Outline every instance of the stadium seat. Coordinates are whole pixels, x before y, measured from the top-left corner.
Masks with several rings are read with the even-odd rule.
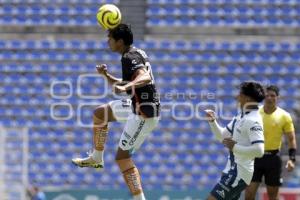
[[[299,7],[297,3],[285,2],[280,2],[268,1],[268,3],[262,3],[258,1],[252,1],[246,4],[241,0],[236,1],[214,2],[215,1],[208,2],[198,1],[147,1],[148,8],[146,13],[148,26],[153,27],[160,26],[166,24],[170,26],[189,26],[194,20],[197,25],[204,26],[208,25],[211,26],[253,26],[296,26],[300,24],[296,13],[298,13]],[[182,4],[178,3],[182,2]]]
[[[135,156],[137,163],[143,170],[142,176],[146,179],[147,188],[159,188],[161,184],[171,188],[182,188],[193,186],[209,187],[215,182],[219,176],[218,172],[224,167],[226,160],[226,152],[221,144],[217,143],[206,122],[193,117],[189,121],[173,119],[170,107],[176,103],[191,103],[194,109],[199,102],[205,108],[203,94],[213,93],[216,97],[208,102],[223,103],[224,116],[229,117],[236,114],[235,88],[241,81],[254,80],[277,84],[281,87],[282,105],[290,110],[297,107],[300,68],[298,67],[300,46],[298,42],[258,41],[244,41],[238,42],[230,41],[226,39],[215,41],[192,41],[166,39],[162,40],[147,39],[146,41],[137,41],[137,45],[145,49],[150,58],[157,85],[161,93],[162,107],[161,120],[158,127],[151,135]],[[28,126],[30,138],[29,173],[29,180],[45,187],[60,186],[79,187],[83,185],[92,186],[120,187],[122,180],[119,176],[119,172],[114,163],[114,153],[124,124],[117,123],[110,127],[110,131],[105,158],[109,173],[101,176],[101,182],[95,181],[100,175],[92,173],[88,175],[65,162],[75,155],[85,156],[85,152],[92,148],[92,131],[90,127],[83,128],[77,123],[78,117],[82,117],[82,122],[91,122],[92,108],[84,111],[78,116],[77,110],[79,105],[92,102],[98,104],[111,100],[111,94],[106,99],[81,99],[78,93],[77,81],[79,76],[86,73],[95,73],[95,63],[106,61],[110,64],[109,69],[115,74],[119,74],[120,66],[119,61],[120,57],[107,51],[107,41],[91,39],[84,40],[72,39],[19,40],[0,40],[0,49],[6,49],[0,52],[0,57],[2,61],[0,69],[0,124],[4,126]],[[74,116],[68,120],[56,120],[49,116],[51,103],[68,103],[74,111]],[[50,85],[53,80],[68,81],[72,84],[73,94],[62,99],[53,98],[50,92]],[[211,18],[217,25],[221,23],[217,15],[229,12],[241,12],[245,7],[235,8],[229,1],[229,7],[223,6],[224,12],[220,12],[218,8],[202,5],[202,9],[208,13],[212,13],[216,16]],[[100,79],[91,79],[82,80],[82,94],[97,94],[102,91],[99,87],[102,83]],[[181,118],[188,117],[192,112],[188,106],[178,106],[173,114]],[[178,12],[190,12],[185,15],[185,20],[196,12],[191,9],[184,8],[177,9],[180,4],[175,3],[174,18]],[[70,110],[66,107],[59,107],[54,113],[63,116],[68,115]],[[60,85],[53,89],[57,95],[66,94],[68,88]],[[68,9],[61,7],[54,10],[50,7],[47,11],[57,13]],[[150,0],[154,4],[164,4],[166,1]],[[244,10],[246,13],[243,20],[249,20],[248,10]],[[196,99],[189,98],[187,94],[196,94]],[[287,185],[294,186],[296,181],[291,180]],[[78,12],[78,10],[69,9],[67,13]],[[185,169],[189,170],[191,174],[184,174]],[[25,13],[35,12],[33,8]],[[108,180],[117,178],[113,183]],[[226,119],[220,122],[227,124]],[[248,21],[240,21],[248,25]],[[91,9],[85,9],[86,14]],[[60,173],[54,173],[58,168]],[[193,0],[194,4],[201,3]],[[184,94],[176,97],[177,93]],[[289,12],[291,8],[284,8]],[[52,151],[45,151],[48,147]],[[38,170],[40,174],[34,174]],[[154,173],[153,168],[157,169]]]

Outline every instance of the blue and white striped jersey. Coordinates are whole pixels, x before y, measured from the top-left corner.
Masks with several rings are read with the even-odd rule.
[[[252,111],[244,113],[239,114],[233,118],[231,122],[226,126],[227,131],[224,131],[223,138],[230,137],[237,142],[236,145],[243,146],[249,146],[253,145],[257,143],[264,143],[263,124],[261,116],[257,110],[252,110]],[[251,154],[247,154],[241,153],[233,147],[233,151],[229,155],[227,164],[223,172],[226,173],[232,173],[232,176],[236,176],[236,181],[239,181],[240,178],[244,180],[248,184],[250,183],[253,175],[254,167],[254,160],[255,156]]]

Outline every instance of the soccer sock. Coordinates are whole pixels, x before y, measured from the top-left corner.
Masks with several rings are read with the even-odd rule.
[[[135,199],[139,199],[144,200],[145,198],[143,192],[140,175],[138,170],[130,157],[125,159],[117,160],[116,161],[123,175],[125,181],[130,191],[134,198]]]
[[[143,192],[138,195],[134,195],[133,197],[133,200],[146,200]]]
[[[103,153],[106,140],[108,132],[108,125],[100,126],[96,124],[94,124],[94,129],[93,127],[94,132],[93,137],[94,135],[93,141],[94,139],[94,146],[93,159],[96,160],[97,161],[102,160],[103,156]],[[95,159],[94,158],[95,156]]]
[[[141,200],[145,199],[144,196],[141,183],[141,179],[138,171],[136,167],[135,166],[123,172],[123,176],[128,187],[130,191],[134,198],[135,199]]]
[[[99,151],[95,149],[94,150],[91,156],[92,156],[92,159],[97,162],[102,162],[103,160],[104,151]]]

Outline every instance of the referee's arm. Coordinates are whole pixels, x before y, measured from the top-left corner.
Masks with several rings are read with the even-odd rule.
[[[295,131],[290,131],[292,132],[288,132],[285,134],[287,138],[289,150],[289,160],[287,162],[286,167],[288,171],[293,171],[293,170],[295,167],[296,157],[296,153],[297,145],[296,140]]]
[[[284,135],[286,135],[288,139],[288,145],[289,149],[293,148],[296,149],[297,147],[295,132],[293,130],[292,132],[288,132]]]

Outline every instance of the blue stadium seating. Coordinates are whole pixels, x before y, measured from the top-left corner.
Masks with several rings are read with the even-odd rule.
[[[148,7],[146,12],[147,18],[147,25],[150,27],[169,25],[167,26],[192,26],[196,25],[203,26],[261,26],[280,26],[295,27],[299,26],[300,21],[299,14],[300,7],[299,5],[299,1],[258,1],[254,0],[246,1],[241,0],[233,1],[193,1],[187,1],[183,0],[177,1],[153,0],[147,0]]]
[[[167,109],[176,102],[190,102],[195,105],[204,101],[202,96],[208,92],[215,93],[216,97],[211,102],[224,102],[223,114],[228,117],[236,113],[234,97],[236,93],[235,88],[241,81],[253,79],[268,83],[273,83],[282,87],[283,105],[287,110],[292,111],[297,105],[296,97],[300,98],[297,90],[300,86],[300,68],[298,68],[300,44],[292,42],[281,43],[272,41],[266,42],[237,42],[225,41],[212,42],[160,40],[136,41],[137,46],[143,47],[149,55],[152,63],[158,88],[162,95],[163,109],[161,122],[149,139],[135,156],[137,163],[143,170],[142,175],[146,181],[145,188],[157,188],[161,186],[175,188],[199,187],[197,188],[209,187],[217,181],[220,172],[226,161],[226,151],[221,144],[217,143],[205,122],[195,118],[185,121],[181,120],[176,121]],[[77,120],[77,109],[80,103],[93,103],[93,105],[82,111],[82,121],[88,123],[91,119],[91,113],[95,105],[111,100],[111,92],[106,99],[82,99],[78,94],[77,77],[83,74],[95,74],[95,64],[99,60],[109,63],[109,69],[115,74],[120,75],[120,65],[118,56],[107,51],[106,41],[82,40],[62,40],[0,40],[0,58],[2,59],[0,69],[0,124],[6,126],[28,126],[30,130],[30,157],[29,175],[30,181],[43,186],[67,186],[77,187],[84,186],[121,188],[123,183],[114,162],[114,155],[123,125],[118,123],[111,126],[105,158],[107,170],[105,174],[99,174],[87,169],[79,169],[71,165],[70,158],[80,155],[85,156],[84,151],[92,148],[92,138],[91,129],[79,126]],[[54,120],[50,116],[50,103],[70,103],[75,115],[69,119],[61,121]],[[50,91],[50,85],[53,80],[70,81],[73,92],[72,96],[65,99],[52,98]],[[90,77],[82,81],[83,94],[98,94],[102,81]],[[177,99],[169,100],[167,94],[174,95],[176,91],[188,98],[188,93],[196,95],[197,99]],[[69,87],[65,85],[56,85],[54,91],[56,96],[68,94]],[[190,112],[189,107],[177,107],[175,113],[177,117],[189,116]],[[55,108],[54,115],[65,116],[69,114],[69,108],[63,106]],[[294,186],[296,181],[291,180],[287,185]],[[210,7],[210,12],[219,12]],[[116,178],[116,182],[108,181]],[[221,121],[226,124],[226,119]],[[154,168],[158,170],[149,170]]]

